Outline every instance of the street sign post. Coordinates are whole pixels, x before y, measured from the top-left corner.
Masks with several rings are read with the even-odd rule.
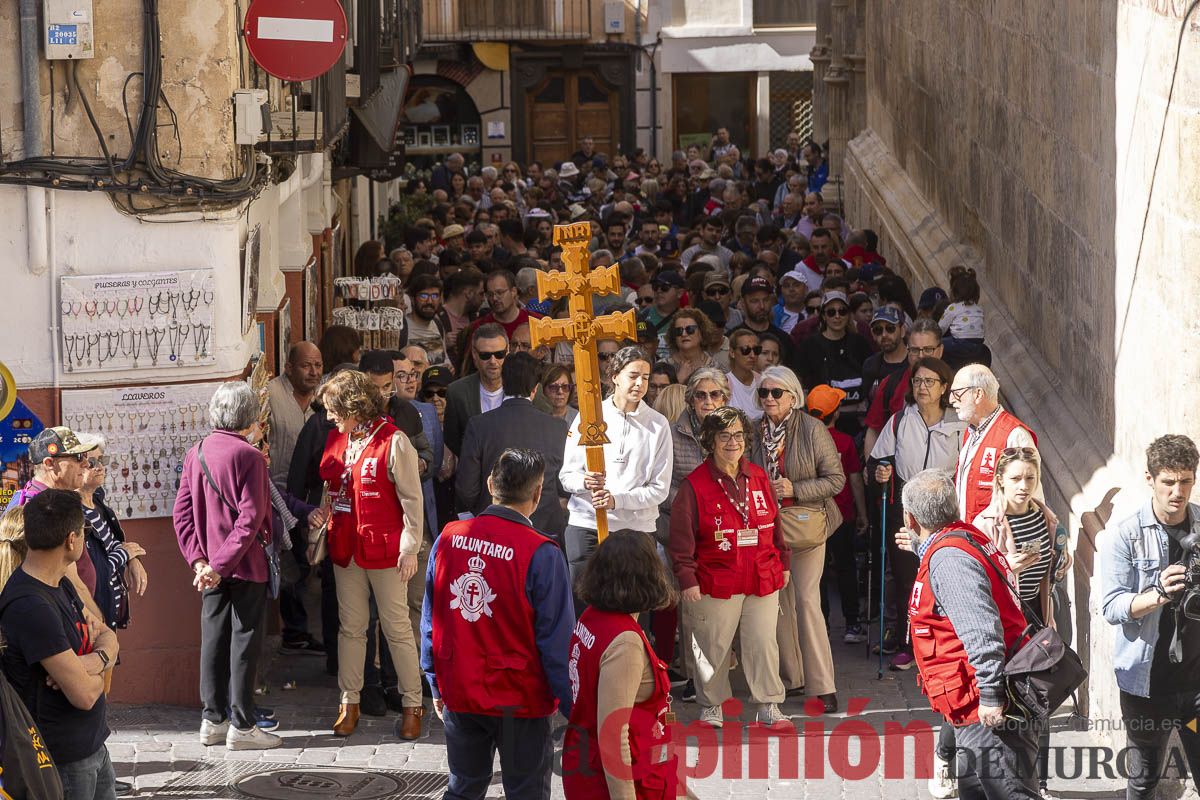
[[[243,27],[243,33],[250,55],[270,75],[286,81],[305,81],[320,76],[329,70],[342,55],[347,41],[347,20],[339,0],[253,0],[248,8]]]

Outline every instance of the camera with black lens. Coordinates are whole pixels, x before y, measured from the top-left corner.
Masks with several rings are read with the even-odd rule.
[[[1186,617],[1193,620],[1200,620],[1200,531],[1194,530],[1179,541],[1183,551],[1183,557],[1181,562],[1185,567],[1185,586],[1181,602],[1181,610]]]

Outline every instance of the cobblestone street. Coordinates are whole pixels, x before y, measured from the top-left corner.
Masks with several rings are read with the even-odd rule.
[[[109,716],[114,732],[108,744],[118,777],[135,782],[139,797],[238,800],[245,798],[333,797],[363,799],[442,797],[447,769],[441,724],[430,710],[428,729],[418,742],[400,742],[393,733],[394,713],[384,718],[363,717],[355,734],[344,741],[333,736],[330,729],[336,710],[336,681],[323,673],[324,659],[307,656],[278,656],[270,671],[269,692],[260,703],[276,710],[285,745],[275,750],[227,752],[224,747],[205,747],[197,743],[198,710],[173,707],[112,707]],[[807,736],[783,739],[799,756],[800,780],[782,780],[778,748],[770,746],[769,779],[750,778],[749,757],[744,753],[741,774],[719,767],[715,776],[689,781],[689,786],[699,798],[758,797],[904,800],[929,797],[925,781],[914,778],[913,745],[909,740],[903,758],[904,776],[884,776],[888,743],[881,746],[880,767],[861,780],[842,780],[832,766],[847,750],[851,776],[861,753],[854,727],[840,728],[852,698],[869,698],[866,710],[854,717],[880,732],[888,722],[905,724],[918,719],[937,725],[915,683],[915,672],[884,672],[883,680],[877,680],[877,656],[866,656],[864,645],[843,645],[837,626],[834,651],[842,713],[808,718],[800,699],[790,699],[782,708],[801,727],[805,721],[825,730],[825,757],[824,778],[802,778],[811,768],[808,754],[816,749]],[[317,794],[312,774],[291,779],[308,782],[305,789],[261,791],[246,779],[274,770],[295,767],[319,767],[378,773],[380,778],[359,781],[342,794],[329,783],[330,794]],[[1067,781],[1051,777],[1050,790],[1062,798],[1123,798],[1123,780]],[[1064,748],[1064,772],[1069,775],[1078,758],[1086,765],[1087,755],[1074,755],[1072,749],[1088,744],[1088,734],[1062,730],[1065,721],[1057,719],[1051,741],[1053,748]],[[674,707],[683,723],[697,719],[698,705],[676,701]],[[488,797],[503,797],[498,773]],[[696,739],[689,741],[690,763],[696,764]],[[554,797],[562,797],[561,783],[554,779]],[[299,688],[284,691],[283,684],[295,680]],[[742,718],[751,721],[754,712],[748,707]],[[230,787],[241,780],[241,792]]]

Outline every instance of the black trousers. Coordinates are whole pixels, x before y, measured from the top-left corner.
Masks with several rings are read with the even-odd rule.
[[[1184,725],[1200,715],[1200,691],[1190,690],[1162,694],[1146,698],[1120,691],[1120,705],[1127,736],[1128,755],[1127,766],[1127,799],[1153,798],[1164,768],[1171,730],[1177,730],[1193,785],[1200,785],[1196,777],[1200,772],[1200,734],[1194,733]]]
[[[977,723],[956,729],[957,747],[957,773],[960,800],[1007,800],[1011,798],[1025,798],[1038,800],[1037,750],[1040,733],[1045,723],[1041,721],[1026,721],[1016,722],[1005,720],[1004,725],[993,729]]]
[[[855,548],[855,527],[853,522],[845,522],[833,533],[827,543],[827,552],[831,553],[843,617],[847,626],[859,625],[859,594],[858,575]],[[827,623],[829,615],[828,585],[829,581],[823,578],[820,584],[820,592],[822,611]],[[829,572],[828,567],[824,573],[827,578]]]
[[[552,760],[552,744],[549,718],[516,718],[457,713],[444,709],[444,724],[450,780],[443,800],[482,800],[492,780],[495,755],[499,750],[504,796],[516,800],[549,800],[551,792]]]
[[[200,689],[204,718],[216,724],[226,719],[226,708],[232,708],[232,725],[243,730],[255,726],[254,687],[263,630],[264,611],[267,598],[267,584],[239,580],[225,579],[217,586],[202,592],[201,628]]]

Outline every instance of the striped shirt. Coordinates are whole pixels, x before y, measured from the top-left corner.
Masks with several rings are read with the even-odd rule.
[[[1053,552],[1053,545],[1043,511],[1035,504],[1031,504],[1031,508],[1026,514],[1006,516],[1012,532],[1016,548],[1019,553],[1024,542],[1037,542],[1039,559],[1018,574],[1018,591],[1022,600],[1031,601],[1038,597],[1040,585],[1049,570]]]

